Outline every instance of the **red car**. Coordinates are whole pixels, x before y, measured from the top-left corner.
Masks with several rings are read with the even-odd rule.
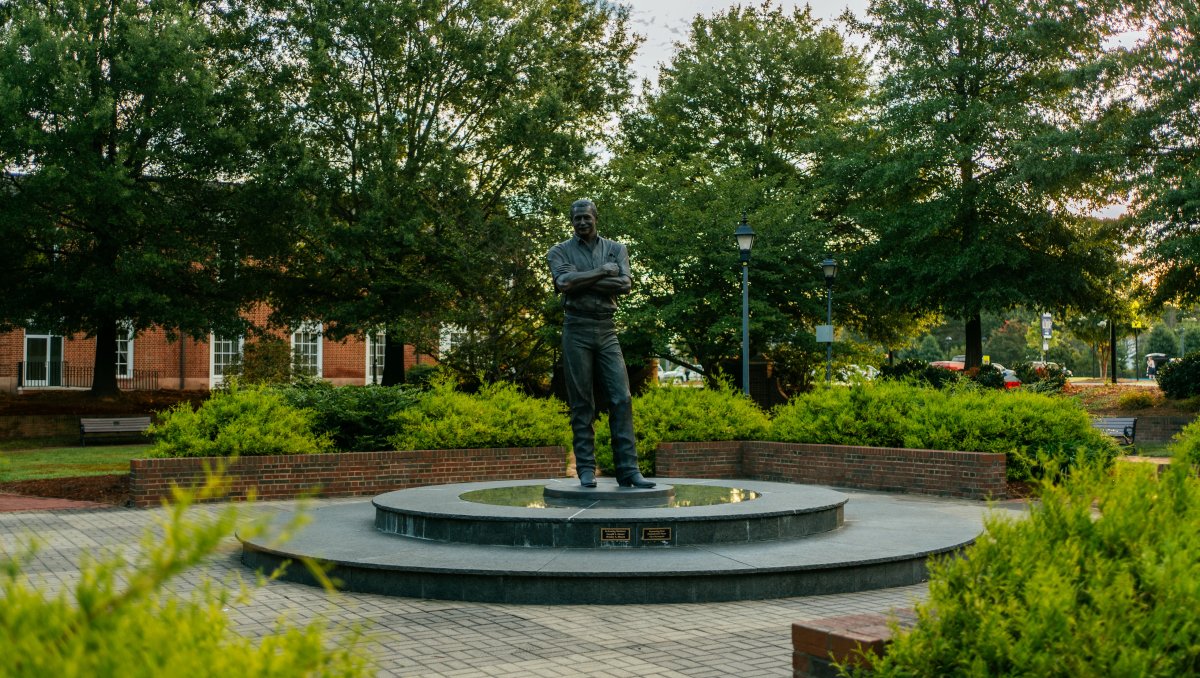
[[[1009,389],[1019,387],[1021,383],[1020,379],[1016,377],[1015,372],[997,364],[994,366],[1001,370],[1004,380],[1004,388]],[[965,367],[964,361],[948,360],[930,362],[930,365],[953,371],[962,371]]]

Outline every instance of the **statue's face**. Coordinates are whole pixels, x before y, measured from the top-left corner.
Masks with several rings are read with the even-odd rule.
[[[572,208],[571,220],[575,235],[584,240],[590,240],[596,236],[596,215],[590,207]]]

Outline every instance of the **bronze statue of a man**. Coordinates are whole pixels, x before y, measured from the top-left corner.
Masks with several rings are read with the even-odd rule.
[[[570,214],[575,236],[552,247],[547,256],[556,291],[560,293],[565,315],[563,334],[564,367],[577,471],[582,487],[596,487],[596,467],[593,423],[597,417],[593,383],[598,382],[607,399],[616,477],[620,487],[651,488],[656,485],[642,476],[638,468],[629,382],[613,319],[617,297],[631,291],[631,277],[627,251],[624,245],[599,236],[596,229],[598,215],[595,204],[588,200],[579,200],[572,204]]]

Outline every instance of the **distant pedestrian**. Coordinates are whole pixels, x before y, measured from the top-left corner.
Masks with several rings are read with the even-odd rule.
[[[1147,356],[1147,360],[1146,373],[1148,378],[1152,380],[1156,380],[1156,371],[1157,373],[1156,362],[1152,356]]]

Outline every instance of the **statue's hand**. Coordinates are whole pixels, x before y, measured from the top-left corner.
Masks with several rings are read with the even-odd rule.
[[[620,272],[620,268],[618,264],[612,262],[608,262],[603,264],[601,268],[606,274],[611,275],[618,275]]]

